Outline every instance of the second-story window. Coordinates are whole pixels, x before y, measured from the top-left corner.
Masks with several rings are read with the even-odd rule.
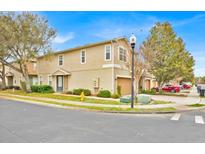
[[[119,48],[119,60],[124,62],[128,61],[127,60],[126,50],[124,48],[120,47]]]
[[[106,45],[105,48],[105,61],[107,61],[111,60],[111,46],[110,45]]]
[[[35,63],[33,63],[33,67],[35,71],[36,70],[37,64]]]
[[[61,66],[62,66],[64,61],[63,56],[64,55],[59,55],[58,60],[58,65]]]
[[[82,52],[81,50],[80,59],[81,64],[87,63],[86,62],[86,51],[84,49]]]

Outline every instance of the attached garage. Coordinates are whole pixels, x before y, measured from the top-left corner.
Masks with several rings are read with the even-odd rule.
[[[145,80],[145,90],[150,90],[151,89],[150,86],[150,80]]]
[[[129,78],[121,77],[117,77],[117,85],[121,86],[121,94],[124,95],[130,95],[131,93],[131,79]]]

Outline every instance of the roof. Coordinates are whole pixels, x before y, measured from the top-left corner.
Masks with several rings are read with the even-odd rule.
[[[66,53],[72,51],[81,49],[95,46],[108,43],[119,40],[123,40],[124,39],[126,41],[128,41],[126,37],[117,37],[119,38],[115,38],[108,40],[98,42],[86,44],[84,45],[71,48],[55,52],[53,53],[56,54],[61,54]],[[46,56],[45,55],[41,56],[37,57],[39,58]]]
[[[61,68],[57,70],[53,73],[52,74],[53,76],[62,75],[70,75],[72,74],[68,71],[64,69]]]

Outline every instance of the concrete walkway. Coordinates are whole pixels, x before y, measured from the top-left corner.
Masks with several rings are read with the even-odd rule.
[[[73,101],[63,100],[47,98],[36,97],[26,96],[16,95],[10,94],[6,94],[0,93],[0,96],[7,97],[8,99],[9,95],[12,99],[12,97],[16,97],[21,99],[25,98],[26,99],[34,99],[40,102],[41,101],[53,101],[55,102],[73,105],[90,106],[101,107],[105,107],[112,108],[116,107],[125,108],[130,108],[130,105],[118,104],[120,105],[112,104],[100,104],[81,102]],[[173,104],[163,104],[147,105],[135,105],[136,108],[145,109],[161,108],[172,107],[180,106],[180,104],[175,104],[171,103]]]
[[[157,100],[174,102],[176,103],[164,104],[159,104],[141,105],[135,105],[136,108],[145,109],[163,108],[170,107],[180,108],[186,105],[200,103],[201,101],[201,100],[198,94],[197,95],[196,87],[193,87],[188,97],[170,96],[157,95],[153,95],[150,97],[154,100]],[[9,96],[13,97],[17,97],[20,99],[34,99],[40,102],[41,101],[51,101],[59,103],[62,103],[70,105],[88,106],[99,107],[105,107],[112,108],[116,107],[125,108],[130,108],[130,105],[124,104],[118,104],[120,105],[112,104],[101,104],[93,103],[81,102],[65,100],[62,100],[50,98],[35,97],[27,96],[23,96],[19,95],[9,94],[0,93],[0,96],[6,97],[8,98]],[[201,102],[205,104],[205,99]]]

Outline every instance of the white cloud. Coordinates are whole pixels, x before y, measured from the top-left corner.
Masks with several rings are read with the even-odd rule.
[[[182,20],[178,21],[174,21],[173,24],[175,26],[182,26],[188,24],[189,24],[200,21],[204,21],[205,19],[205,14],[201,14],[197,15],[192,17],[193,18],[189,18]]]
[[[109,39],[117,37],[125,36],[129,36],[133,33],[138,36],[147,36],[151,28],[158,19],[154,16],[139,14],[137,14],[133,13],[132,15],[125,20],[124,17],[117,16],[119,17],[115,18],[109,19],[104,19],[104,18],[97,21],[93,26],[93,28],[92,35],[97,37],[105,39]],[[146,20],[142,23],[141,20],[142,18]]]
[[[71,32],[66,35],[57,35],[57,36],[53,41],[53,43],[60,44],[62,44],[73,39],[74,39],[74,34],[75,33]]]

